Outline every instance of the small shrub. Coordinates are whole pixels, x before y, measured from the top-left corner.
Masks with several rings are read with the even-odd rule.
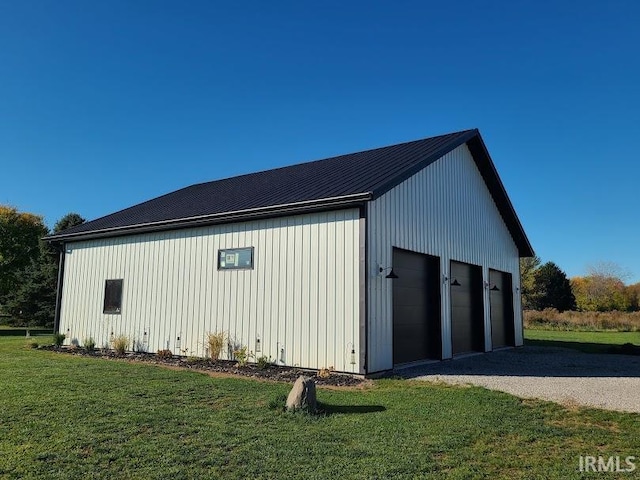
[[[158,350],[157,352],[157,356],[158,358],[163,360],[166,359],[171,359],[173,356],[172,352],[170,350],[166,349],[162,350]]]
[[[83,340],[83,344],[86,351],[91,352],[95,351],[95,342],[93,338],[92,337],[88,337]]]
[[[66,340],[66,335],[58,332],[53,334],[54,345],[57,347],[61,347],[64,342],[65,338]]]
[[[112,341],[112,346],[117,355],[124,355],[130,346],[130,342],[129,338],[125,335],[117,335]]]
[[[251,353],[247,353],[247,347],[241,347],[233,352],[233,354],[238,363],[238,367],[242,367],[246,366],[249,359],[252,355]]]
[[[330,367],[326,368],[322,368],[318,371],[317,376],[320,378],[329,378],[331,375],[332,370],[333,372],[333,367]]]
[[[27,343],[27,347],[33,349],[37,349],[39,346],[38,342],[34,341],[31,341]]]
[[[219,359],[220,355],[225,343],[225,338],[226,336],[224,332],[219,332],[211,333],[211,332],[207,334],[207,342],[209,349],[210,358],[215,361]]]
[[[259,369],[264,370],[268,368],[272,365],[272,361],[270,357],[264,356],[260,356],[262,357],[257,358],[256,364]]]

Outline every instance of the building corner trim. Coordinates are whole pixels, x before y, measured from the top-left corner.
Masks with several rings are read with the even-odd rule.
[[[56,298],[55,312],[54,317],[54,333],[58,333],[60,325],[61,308],[62,298],[62,293],[64,277],[65,258],[66,246],[63,242],[60,246],[60,255],[58,269],[57,289]]]

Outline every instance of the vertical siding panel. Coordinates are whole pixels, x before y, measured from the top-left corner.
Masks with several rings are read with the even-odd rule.
[[[301,225],[300,230],[302,259],[301,264],[301,286],[300,291],[301,295],[300,316],[300,338],[299,342],[301,349],[301,355],[300,365],[308,365],[311,363],[312,351],[312,347],[310,339],[311,322],[310,307],[309,303],[310,297],[310,291],[312,287],[312,279],[314,273],[311,268],[311,262],[310,255],[312,239],[310,235],[309,216],[306,215],[301,218]]]
[[[220,251],[226,247],[226,240],[224,231],[222,228],[219,234],[216,238],[218,240],[215,244],[216,266],[215,276],[217,287],[217,291],[214,298],[216,315],[215,318],[215,333],[223,333],[228,336],[229,332],[225,330],[224,314],[224,306],[227,300],[226,283],[226,278],[225,272],[219,270],[218,266]],[[222,358],[226,358],[226,348],[221,353]]]
[[[165,314],[167,306],[167,294],[165,282],[167,277],[168,263],[167,253],[168,241],[163,239],[159,234],[155,241],[155,246],[158,260],[157,267],[157,274],[158,276],[156,289],[158,293],[158,299],[154,317],[150,318],[149,327],[149,348],[151,352],[163,349],[163,337],[162,333],[165,320]]]
[[[332,359],[335,359],[336,333],[337,318],[336,311],[336,292],[339,287],[337,280],[337,266],[338,260],[336,257],[336,225],[337,221],[335,212],[327,212],[328,225],[327,234],[327,267],[326,282],[325,286],[327,294],[326,303],[326,355],[327,367],[336,366],[330,363]]]
[[[258,282],[260,272],[255,271],[256,265],[254,257],[254,270],[247,272],[246,277],[248,287],[250,290],[250,295],[248,327],[248,350],[255,351],[255,342],[258,323]],[[257,230],[263,226],[260,224],[255,224],[255,227],[251,228],[249,242],[247,246],[254,246],[259,243],[259,230]]]
[[[328,238],[330,222],[328,218],[328,214],[324,213],[322,227],[318,229],[318,277],[317,296],[318,310],[317,327],[317,337],[318,353],[317,364],[319,368],[324,368],[328,367],[327,359],[329,354],[328,349],[328,299],[329,295],[327,282],[329,265],[333,262],[328,249]]]
[[[267,338],[265,333],[271,321],[271,308],[269,300],[270,295],[265,295],[267,276],[267,270],[265,267],[265,259],[270,257],[269,253],[271,246],[267,244],[267,231],[268,225],[266,221],[261,222],[257,231],[257,239],[254,246],[257,247],[255,251],[256,258],[255,259],[257,272],[256,293],[256,308],[255,313],[256,317],[256,327],[255,338],[260,340],[261,352],[256,352],[256,357],[269,356],[268,343],[271,340]]]
[[[281,356],[281,350],[284,350],[286,341],[286,330],[285,328],[287,320],[287,292],[288,286],[287,282],[288,270],[288,257],[292,255],[288,246],[288,229],[285,219],[280,225],[280,240],[277,246],[279,250],[279,266],[277,278],[279,286],[278,291],[279,295],[278,304],[278,335],[276,343],[276,357],[280,365],[287,359]]]
[[[284,293],[283,288],[285,287],[284,280],[285,275],[283,269],[284,260],[280,257],[281,246],[285,240],[283,237],[283,228],[273,221],[272,247],[272,256],[273,268],[270,269],[270,277],[271,285],[277,286],[275,293],[272,297],[272,316],[273,322],[271,332],[270,330],[271,339],[269,344],[272,352],[274,361],[279,362],[279,343],[282,342],[283,323],[284,319],[283,300]]]
[[[345,241],[345,231],[344,212],[336,212],[336,216],[338,220],[336,227],[336,302],[335,316],[336,320],[336,347],[334,353],[337,363],[334,368],[342,369],[344,362],[344,350],[346,342],[345,337],[345,289],[346,263],[344,243]]]
[[[322,344],[318,334],[318,317],[319,311],[318,296],[319,274],[319,265],[320,261],[319,254],[319,246],[318,225],[311,217],[307,226],[308,231],[307,236],[309,240],[307,251],[307,256],[309,279],[307,313],[309,320],[306,340],[309,350],[309,356],[306,363],[308,365],[319,365],[319,353]]]
[[[358,268],[351,268],[352,265],[357,265],[357,258],[358,254],[357,249],[354,251],[353,239],[357,237],[354,230],[358,227],[353,222],[345,219],[344,226],[343,251],[344,249],[344,300],[342,306],[343,327],[342,360],[342,371],[352,371],[354,366],[350,364],[350,350],[355,347],[355,341],[357,325],[349,319],[354,318],[354,313],[357,312],[356,306],[359,300],[358,295],[359,290],[357,285],[354,285],[354,279],[357,278]]]
[[[159,269],[158,246],[156,235],[150,234],[148,238],[148,259],[147,272],[148,304],[142,322],[140,330],[141,340],[143,340],[146,331],[147,346],[146,347],[147,351],[155,351],[150,348],[152,339],[150,329],[151,319],[156,318],[158,308],[157,305],[160,301],[160,297],[158,291],[158,278],[160,274]]]
[[[295,305],[294,301],[296,294],[294,289],[295,285],[295,272],[298,253],[296,250],[295,225],[295,220],[291,218],[287,218],[287,235],[286,268],[286,312],[285,317],[286,319],[284,337],[284,343],[285,363],[290,364],[295,364],[294,355],[294,331],[296,318],[295,317]]]

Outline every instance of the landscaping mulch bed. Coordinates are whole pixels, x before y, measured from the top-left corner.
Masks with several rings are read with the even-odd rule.
[[[194,357],[173,356],[168,358],[149,353],[136,352],[119,355],[112,350],[98,349],[89,351],[79,348],[57,347],[50,345],[37,348],[64,354],[109,359],[115,359],[152,364],[177,368],[191,369],[196,371],[211,372],[268,380],[293,383],[301,375],[314,377],[317,385],[324,386],[351,387],[360,385],[365,382],[365,378],[332,372],[327,376],[318,376],[318,371],[282,366],[270,365],[265,368],[260,368],[255,364],[249,363],[243,366],[239,366],[237,361],[221,360],[213,361],[209,359]]]

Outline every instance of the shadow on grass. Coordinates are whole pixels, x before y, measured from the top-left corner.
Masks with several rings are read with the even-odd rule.
[[[380,412],[386,411],[385,406],[375,405],[334,405],[318,402],[318,409],[327,415],[338,414],[362,414]]]
[[[554,347],[575,349],[587,353],[610,354],[636,355],[640,355],[640,346],[629,343],[621,345],[615,345],[569,341],[526,339],[524,345],[538,347]]]

